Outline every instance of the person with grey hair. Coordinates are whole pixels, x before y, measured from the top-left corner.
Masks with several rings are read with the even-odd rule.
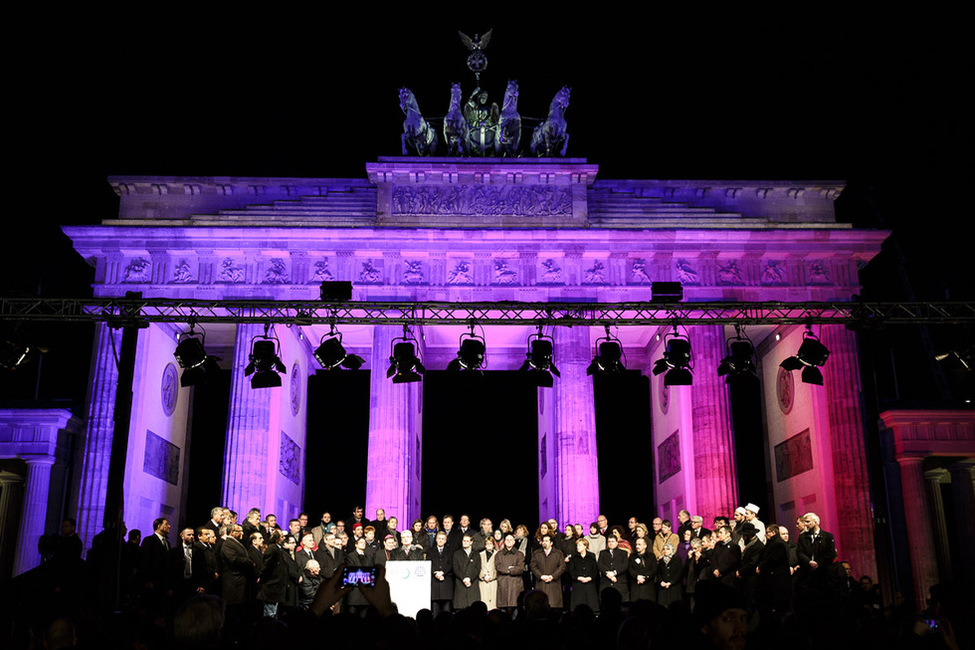
[[[826,587],[828,576],[828,568],[838,558],[834,539],[832,534],[821,529],[819,516],[815,513],[809,512],[802,517],[807,530],[799,536],[797,551],[800,569],[799,574],[799,581],[806,585],[821,589]]]

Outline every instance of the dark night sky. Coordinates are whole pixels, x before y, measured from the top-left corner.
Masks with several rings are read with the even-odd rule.
[[[563,83],[572,86],[569,154],[600,164],[602,178],[826,179],[847,181],[849,188],[838,204],[840,218],[864,227],[893,227],[918,298],[972,298],[971,272],[962,264],[972,236],[954,229],[966,220],[971,172],[971,57],[959,15],[925,16],[831,10],[818,3],[806,11],[777,9],[763,14],[738,9],[567,13],[566,5],[511,5],[512,25],[498,19],[499,8],[447,18],[432,7],[385,9],[373,4],[357,9],[252,13],[237,5],[219,10],[165,6],[133,13],[94,14],[89,11],[25,17],[14,22],[5,93],[15,115],[8,118],[8,201],[4,293],[85,294],[91,277],[57,226],[111,218],[118,207],[105,179],[111,174],[363,176],[365,162],[398,153],[401,123],[396,89],[409,85],[427,116],[445,113],[450,81],[461,81],[467,94],[474,86],[456,28],[471,34],[494,28],[483,85],[498,102],[508,77],[520,81],[522,115],[540,116]],[[891,245],[863,274],[866,297],[896,299],[907,295],[894,264],[896,251]],[[83,384],[51,379],[42,384],[42,397],[81,396]]]

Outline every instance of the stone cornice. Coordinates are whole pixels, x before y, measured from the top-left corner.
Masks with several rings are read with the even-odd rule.
[[[957,410],[929,410],[912,409],[884,411],[878,415],[884,426],[892,431],[895,455],[899,458],[934,456],[975,456],[975,411]]]

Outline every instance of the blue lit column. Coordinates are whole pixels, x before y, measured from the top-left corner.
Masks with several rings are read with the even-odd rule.
[[[51,468],[55,458],[48,456],[24,458],[28,467],[22,514],[13,571],[14,576],[19,575],[39,565],[38,541],[43,534],[47,515]]]

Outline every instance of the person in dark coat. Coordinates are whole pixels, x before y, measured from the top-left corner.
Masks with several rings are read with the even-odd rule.
[[[756,594],[756,601],[760,611],[779,613],[787,611],[793,595],[793,585],[788,550],[786,543],[782,538],[782,531],[789,532],[785,528],[771,523],[766,529],[766,536],[767,540],[756,568],[758,579]]]
[[[645,538],[637,537],[634,542],[635,546],[634,553],[630,556],[628,571],[631,601],[644,600],[654,601],[656,597],[656,558],[648,550],[648,545]]]
[[[436,536],[434,545],[427,553],[427,558],[431,563],[431,609],[435,616],[442,611],[450,611],[453,598],[454,583],[453,576],[453,558],[447,545],[447,534],[443,531],[439,531]]]
[[[576,553],[571,556],[569,564],[569,571],[572,581],[571,604],[573,610],[583,605],[587,606],[595,613],[599,612],[598,586],[599,576],[599,569],[594,555],[588,551],[589,547],[589,540],[583,537],[577,541]]]
[[[687,561],[684,565],[684,590],[685,598],[693,611],[695,603],[695,595],[698,582],[709,578],[710,571],[709,554],[705,554],[705,541],[695,538],[691,539],[691,549],[688,555]]]
[[[416,543],[412,531],[408,530],[401,533],[401,546],[394,551],[394,560],[403,560],[416,561],[425,559],[424,549]]]
[[[829,575],[829,567],[838,558],[833,535],[820,529],[820,518],[814,513],[804,514],[805,532],[799,535],[797,554],[799,565],[800,582],[818,589],[822,589],[826,587]]]
[[[140,554],[141,558],[141,580],[150,599],[158,605],[166,588],[168,559],[170,545],[168,537],[171,530],[170,522],[165,518],[158,518],[153,523],[153,534],[146,536],[142,541]]]
[[[656,578],[657,590],[657,603],[667,608],[671,603],[683,600],[683,593],[682,582],[683,568],[679,559],[674,552],[674,546],[669,542],[664,544],[661,557],[657,565],[657,574]]]
[[[257,598],[264,603],[263,616],[273,618],[277,617],[280,605],[288,600],[288,584],[290,580],[290,573],[288,564],[284,556],[288,553],[283,546],[284,536],[278,531],[271,534],[271,541],[266,550],[263,557],[264,563],[260,579],[260,586]]]
[[[623,602],[629,602],[628,563],[628,557],[626,552],[618,547],[618,537],[611,535],[606,540],[607,548],[601,551],[597,559],[597,564],[600,575],[600,590],[612,588],[619,592]]]
[[[248,581],[252,579],[255,569],[255,565],[249,558],[247,550],[240,541],[243,535],[242,526],[234,525],[231,529],[230,534],[221,546],[219,551],[221,574],[222,597],[228,606],[243,605],[247,602],[248,590]]]
[[[454,586],[453,607],[458,610],[465,608],[480,600],[479,577],[481,566],[479,554],[473,550],[473,533],[463,534],[461,541],[461,548],[453,553],[452,566],[454,578]]]
[[[168,559],[169,583],[173,591],[177,606],[192,596],[205,593],[208,580],[207,565],[205,551],[195,540],[195,533],[192,528],[185,528],[180,531],[179,542],[174,548],[170,549]]]
[[[246,546],[247,556],[253,566],[251,572],[247,577],[246,592],[246,601],[249,603],[255,603],[259,589],[259,579],[263,571],[264,565],[264,538],[263,534],[259,532],[254,532],[250,537]]]
[[[758,579],[756,569],[760,560],[764,545],[757,537],[758,531],[754,525],[747,521],[741,525],[741,538],[744,543],[738,570],[738,587],[748,603],[753,602]]]
[[[545,534],[540,539],[541,548],[533,552],[530,565],[530,569],[535,578],[536,589],[545,593],[548,597],[550,608],[559,609],[563,608],[561,577],[566,568],[565,557],[561,550],[554,548],[553,534]]]
[[[734,586],[741,553],[740,547],[732,541],[730,527],[721,527],[717,533],[718,540],[712,552],[711,558],[712,574],[715,579],[729,586]]]
[[[375,565],[384,565],[388,562],[396,559],[395,556],[397,544],[396,537],[391,534],[387,534],[383,540],[382,547],[373,557]]]
[[[517,605],[517,600],[524,587],[522,576],[525,571],[525,557],[523,553],[515,548],[515,534],[507,533],[504,539],[504,547],[495,554],[495,565],[498,576],[497,607],[501,609],[513,610]]]
[[[340,542],[334,533],[330,532],[324,535],[315,552],[315,559],[319,562],[320,568],[320,575],[323,580],[329,580],[334,574],[337,567],[341,564],[344,559],[344,554],[339,548]]]
[[[299,584],[299,594],[298,605],[300,609],[307,610],[309,609],[314,599],[322,580],[320,573],[320,565],[318,561],[314,559],[310,559],[305,564],[302,574],[302,578]]]

